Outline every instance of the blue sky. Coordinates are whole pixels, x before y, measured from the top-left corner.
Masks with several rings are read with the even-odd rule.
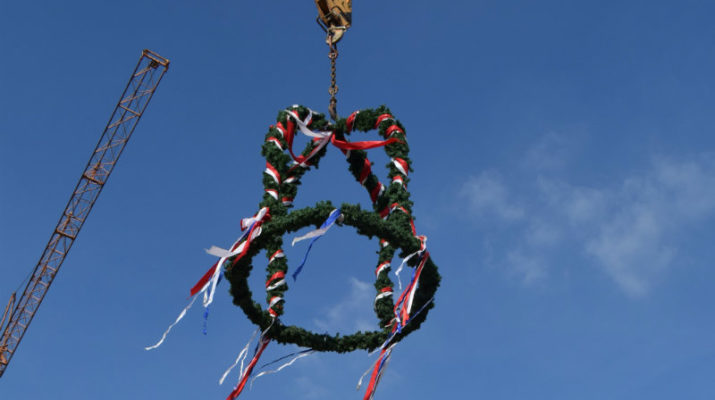
[[[406,127],[415,171],[410,184],[418,232],[423,233],[444,280],[427,323],[397,347],[376,398],[458,396],[491,399],[673,399],[712,399],[715,394],[715,326],[711,309],[715,251],[711,243],[715,210],[715,77],[714,4],[704,1],[662,2],[398,2],[354,1],[354,25],[339,46],[339,114],[386,103]],[[202,250],[212,245],[228,247],[239,234],[239,219],[256,213],[262,190],[261,140],[279,110],[296,103],[327,112],[328,58],[312,1],[3,2],[0,6],[0,254],[0,298],[4,302],[33,267],[143,47],[169,58],[172,65],[0,384],[1,398],[119,399],[226,398],[236,377],[219,387],[216,382],[254,331],[221,284],[205,337],[200,308],[194,308],[157,351],[145,352],[186,303],[188,290],[214,260]],[[300,281],[287,293],[286,321],[319,331],[346,332],[374,325],[371,287],[377,244],[346,228],[335,228],[315,246]],[[354,385],[373,360],[360,351],[349,355],[321,354],[306,357],[280,373],[261,378],[241,398],[339,399],[363,397]],[[319,170],[307,174],[295,203],[298,208],[323,200],[368,204],[367,194],[351,178],[341,155],[332,148]],[[295,348],[271,344],[262,359],[270,361]],[[303,253],[299,245],[285,249],[292,266]],[[388,159],[378,149],[370,154],[379,171]],[[254,273],[252,282],[258,289],[263,273]],[[260,256],[253,271],[264,269]]]

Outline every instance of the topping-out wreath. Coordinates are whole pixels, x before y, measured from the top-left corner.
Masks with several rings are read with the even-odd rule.
[[[259,329],[260,337],[251,362],[243,368],[249,345],[244,348],[234,364],[241,363],[240,381],[228,398],[233,400],[242,391],[264,349],[271,340],[281,343],[291,343],[309,349],[298,353],[278,371],[299,358],[315,351],[349,352],[359,349],[380,350],[380,355],[374,365],[365,398],[371,399],[395,344],[419,327],[426,318],[440,281],[436,266],[426,248],[426,237],[417,234],[412,215],[412,202],[407,188],[408,174],[412,169],[404,128],[386,107],[356,111],[347,118],[338,120],[332,124],[322,115],[302,106],[294,106],[279,112],[276,124],[271,126],[261,150],[267,162],[263,178],[265,191],[257,214],[241,221],[243,234],[229,250],[212,247],[208,252],[220,258],[191,289],[193,299],[156,345],[146,348],[151,349],[161,344],[169,330],[182,318],[199,294],[203,294],[205,308],[211,303],[222,271],[231,284],[231,293],[235,303]],[[332,335],[315,333],[300,327],[281,324],[280,316],[285,312],[285,294],[288,289],[289,264],[282,248],[284,234],[312,225],[317,229],[292,241],[313,239],[308,248],[334,224],[352,226],[362,235],[379,239],[378,259],[375,266],[375,284],[376,294],[373,306],[379,322],[376,331]],[[329,147],[336,147],[345,154],[351,174],[368,191],[374,210],[363,210],[359,205],[343,204],[337,209],[328,201],[319,202],[314,206],[288,212],[298,191],[301,178],[310,167],[317,166]],[[254,300],[247,281],[252,268],[253,257],[265,248],[268,259],[265,287],[267,305],[266,310]],[[389,158],[389,184],[383,185],[371,169],[366,150],[383,146]],[[398,276],[405,265],[412,271],[410,280],[403,287],[399,280],[396,288],[388,274],[397,250],[403,260],[395,272]],[[376,129],[383,140],[349,142],[346,137],[356,131],[367,132]],[[293,143],[298,131],[312,138],[300,154],[294,154]],[[307,253],[302,263],[290,273],[296,279],[306,261]],[[257,376],[275,371],[264,371]]]

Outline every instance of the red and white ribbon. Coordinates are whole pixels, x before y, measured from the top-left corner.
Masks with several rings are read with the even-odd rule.
[[[378,265],[375,271],[375,274],[377,278],[383,271],[384,271],[388,268],[389,268],[391,264],[390,261],[384,261]]]
[[[395,304],[394,310],[398,331],[400,326],[404,326],[409,322],[412,305],[417,288],[420,276],[426,262],[429,258],[429,252],[425,251],[419,264],[416,269],[413,277],[410,283],[402,293]]]
[[[385,134],[386,137],[391,137],[394,133],[398,132],[403,134],[404,136],[404,131],[397,125],[391,125],[386,129]]]
[[[397,276],[399,290],[402,290],[402,284],[399,275],[403,268],[406,263],[415,256],[420,254],[426,250],[426,246],[427,238],[426,236],[419,236],[417,237],[421,242],[420,249],[405,257],[395,272],[396,278]]]
[[[383,194],[385,190],[385,186],[380,182],[379,181],[371,191],[370,194],[371,200],[374,204],[378,199]]]
[[[356,118],[359,113],[359,111],[354,111],[346,120],[346,130],[349,134],[352,131],[354,124]]]
[[[270,291],[275,289],[285,284],[285,271],[276,271],[266,282],[266,291]],[[285,256],[284,252],[279,249],[270,256],[269,261],[269,265],[278,258],[284,258]]]
[[[385,287],[380,290],[380,291],[375,298],[374,302],[374,306],[380,299],[391,296],[393,293],[392,287]]]
[[[273,178],[274,181],[280,186],[281,180],[280,174],[277,169],[268,162],[266,162],[266,168],[264,172]]]
[[[241,351],[237,357],[235,361],[223,374],[219,380],[219,385],[222,385],[226,378],[233,369],[240,364],[240,368],[239,377],[243,376],[244,370],[244,361],[246,357],[251,344],[256,336],[261,330],[257,328],[254,332],[249,340],[245,346]]]
[[[276,200],[278,200],[278,191],[274,189],[265,189],[265,192],[269,194],[270,196]]]
[[[392,158],[391,160],[393,164],[400,173],[405,176],[408,176],[409,166],[407,162],[404,159],[400,158]]]
[[[372,370],[372,374],[365,394],[363,400],[369,400],[373,399],[378,384],[389,363],[395,343],[387,348],[381,350],[380,355],[376,361],[371,366],[359,379],[356,390],[359,390],[366,375]]]
[[[252,224],[259,222],[263,222],[265,219],[270,218],[269,211],[271,210],[267,207],[262,207],[257,214],[252,217],[248,217],[241,220],[241,229],[244,230],[248,229]]]
[[[266,291],[269,291],[274,290],[279,287],[285,284],[285,272],[283,271],[277,271],[270,277],[269,278],[266,283]]]
[[[363,166],[360,172],[360,175],[358,179],[359,183],[364,186],[365,183],[371,172],[371,163],[366,157],[363,162]]]
[[[393,120],[394,122],[394,118],[392,115],[388,114],[382,114],[379,116],[378,117],[374,126],[375,129],[377,129],[382,122],[388,120]]]
[[[284,258],[285,256],[284,252],[280,249],[279,249],[270,256],[269,260],[269,264],[273,262],[275,259],[280,258]]]
[[[284,129],[285,134],[284,136],[288,145],[289,152],[294,160],[297,164],[296,166],[306,167],[310,164],[307,162],[311,159],[330,141],[331,131],[314,131],[309,128],[309,126],[312,120],[313,111],[309,109],[309,114],[307,115],[305,120],[301,120],[296,110],[292,110],[286,110],[288,115],[287,124],[289,125],[287,129]],[[293,124],[297,125],[299,131],[305,135],[312,138],[317,139],[318,145],[313,149],[309,155],[305,156],[300,155],[296,156],[293,152],[292,147],[295,130],[295,126]]]
[[[283,148],[280,142],[277,138],[273,137],[271,137],[267,139],[267,142],[271,142],[272,143],[281,151],[283,151]]]
[[[274,296],[270,299],[269,304],[269,306],[268,311],[271,316],[275,318],[278,314],[273,308],[275,305],[284,300],[281,296]]]
[[[270,339],[262,335],[260,339],[259,346],[254,356],[249,364],[243,372],[239,380],[238,384],[230,394],[227,398],[227,400],[233,400],[237,398],[243,390],[258,360],[269,343]]]

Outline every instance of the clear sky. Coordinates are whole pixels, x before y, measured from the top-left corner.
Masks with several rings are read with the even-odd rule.
[[[443,278],[434,309],[423,327],[398,345],[376,398],[579,399],[711,399],[715,397],[715,324],[713,320],[715,181],[715,4],[707,1],[504,2],[490,1],[354,1],[353,26],[341,43],[338,70],[340,115],[386,103],[406,127],[414,170],[410,186],[418,231],[429,237],[428,246]],[[194,308],[157,351],[145,352],[186,303],[187,291],[215,260],[202,250],[213,245],[227,247],[239,236],[239,219],[256,213],[262,192],[262,140],[279,110],[296,103],[327,112],[328,60],[313,1],[119,1],[0,2],[0,301],[4,302],[33,268],[143,48],[170,58],[172,65],[0,383],[1,399],[225,399],[237,377],[218,387],[218,380],[255,329],[231,300],[223,281],[204,337],[200,307]],[[335,228],[315,245],[307,267],[288,293],[285,320],[317,331],[346,332],[377,324],[371,311],[376,244],[347,228]],[[279,373],[260,378],[241,399],[362,399],[354,384],[373,359],[360,351],[349,355],[316,354]],[[350,176],[342,156],[333,147],[317,171],[307,173],[295,204],[299,208],[323,200],[367,204],[367,195]],[[261,360],[270,361],[295,349],[272,343]],[[253,285],[260,287],[265,263],[257,257]],[[305,247],[285,248],[294,267]],[[370,154],[384,180],[382,149]]]

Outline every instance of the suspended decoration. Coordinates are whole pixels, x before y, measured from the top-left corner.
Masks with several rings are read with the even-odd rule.
[[[264,191],[256,214],[241,221],[242,236],[227,250],[213,246],[206,252],[219,258],[189,291],[193,299],[155,345],[146,348],[153,349],[162,344],[170,330],[181,320],[200,293],[207,313],[222,274],[230,282],[233,301],[258,328],[231,366],[220,378],[222,383],[234,368],[239,367],[239,380],[227,400],[235,399],[244,389],[266,347],[272,342],[297,345],[306,349],[267,364],[259,369],[284,361],[278,368],[257,373],[253,378],[278,371],[315,352],[349,352],[360,349],[379,353],[377,360],[360,380],[359,386],[370,373],[364,399],[371,399],[397,343],[419,328],[433,306],[433,299],[441,279],[427,247],[427,237],[418,234],[412,214],[412,202],[407,187],[412,169],[405,129],[386,106],[352,112],[348,118],[339,118],[335,108],[337,87],[333,75],[330,109],[333,123],[322,114],[303,106],[295,105],[279,112],[275,125],[271,125],[261,149],[266,161],[263,177]],[[358,234],[377,239],[378,257],[375,264],[366,268],[375,268],[375,294],[373,305],[378,321],[376,331],[332,335],[314,332],[298,326],[284,324],[280,317],[286,312],[289,283],[311,285],[310,278],[299,275],[304,268],[312,268],[307,261],[313,245],[335,225],[353,227]],[[366,189],[372,204],[372,210],[364,210],[359,205],[343,204],[337,207],[327,201],[320,201],[313,207],[292,210],[303,175],[318,164],[328,150],[343,152],[353,177]],[[254,257],[264,250],[267,257],[265,288],[265,307],[255,300],[248,284]],[[290,266],[283,249],[283,236],[308,226],[315,226],[315,230],[292,240],[292,245],[309,239],[304,257],[299,264]],[[383,184],[372,171],[372,165],[367,156],[367,150],[383,148],[389,158],[387,183]],[[381,139],[350,142],[347,137],[356,132],[368,132],[376,129]],[[298,154],[294,148],[294,140],[299,133],[311,138],[305,148]],[[397,279],[397,287],[389,276],[396,253],[402,260],[394,274]],[[333,66],[337,54],[331,26],[328,38]],[[251,359],[244,368],[251,344],[256,335],[258,339]],[[399,275],[406,266],[410,273],[403,286]]]

